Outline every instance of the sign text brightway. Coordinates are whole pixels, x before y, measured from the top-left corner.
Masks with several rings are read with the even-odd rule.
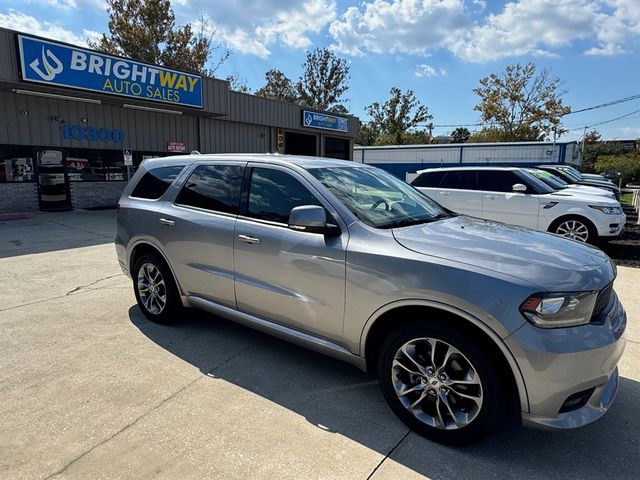
[[[18,35],[22,75],[23,80],[45,84],[93,91],[105,94],[116,95],[179,105],[202,108],[202,76],[191,74],[108,55],[22,35]]]
[[[349,132],[349,119],[347,118],[304,110],[303,113],[303,126],[343,132]]]

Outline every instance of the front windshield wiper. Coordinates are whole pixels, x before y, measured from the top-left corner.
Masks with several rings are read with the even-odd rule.
[[[434,222],[441,219],[453,217],[454,215],[446,213],[441,213],[433,217],[420,219],[416,218],[408,218],[398,219],[388,223],[378,226],[378,228],[388,229],[405,227],[415,225]]]

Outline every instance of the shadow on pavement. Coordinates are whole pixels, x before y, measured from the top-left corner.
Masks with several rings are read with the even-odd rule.
[[[373,376],[364,373],[351,366],[250,329],[199,311],[187,310],[179,323],[171,326],[161,326],[147,320],[136,306],[129,309],[129,320],[149,339],[208,375],[232,383],[305,417],[313,425],[340,434],[385,455],[408,431],[386,405]],[[544,432],[524,429],[513,425],[504,427],[479,444],[462,449],[449,448],[429,441],[413,433],[409,435],[377,472],[382,474],[389,463],[395,462],[415,472],[433,479],[456,478],[603,478],[637,478],[640,461],[640,415],[636,412],[640,401],[640,383],[622,377],[617,402],[602,420],[581,429],[562,432]],[[231,358],[222,358],[217,351],[216,345],[224,345],[224,350],[239,352]]]
[[[112,243],[115,235],[115,210],[93,211],[76,210],[68,212],[39,212],[27,214],[27,218],[7,221],[0,221],[0,258],[4,258],[69,249],[74,248]]]

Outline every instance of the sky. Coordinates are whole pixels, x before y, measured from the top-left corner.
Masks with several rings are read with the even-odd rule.
[[[350,63],[350,85],[345,106],[355,115],[366,121],[365,107],[375,101],[384,102],[393,86],[413,90],[420,101],[428,107],[435,126],[434,135],[447,135],[453,128],[445,125],[472,124],[479,122],[479,113],[473,110],[479,99],[472,91],[483,76],[502,72],[508,64],[532,62],[561,79],[565,103],[576,110],[640,94],[640,0],[419,0],[270,0],[252,1],[230,0],[172,0],[178,24],[196,23],[203,17],[222,47],[231,50],[231,55],[215,75],[220,78],[236,73],[254,92],[264,84],[264,72],[273,68],[281,70],[293,81],[299,77],[307,51],[317,47],[328,47]],[[107,31],[108,18],[106,0],[0,0],[0,26],[81,45]],[[621,119],[595,126],[604,139],[632,139],[640,137],[640,102],[639,98],[622,104],[567,116],[562,123],[571,131],[562,140],[578,140],[586,127],[627,115]]]

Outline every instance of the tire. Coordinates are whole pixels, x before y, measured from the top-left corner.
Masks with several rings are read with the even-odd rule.
[[[171,272],[164,261],[154,254],[145,254],[136,260],[132,275],[134,292],[138,305],[145,316],[151,321],[162,324],[174,323],[182,306],[179,294]],[[147,284],[147,289],[143,288]]]
[[[411,429],[430,439],[443,444],[461,446],[477,442],[489,434],[496,425],[499,411],[510,404],[493,357],[476,338],[453,326],[424,320],[413,322],[392,333],[383,343],[377,359],[378,380],[384,396],[394,413]],[[431,363],[431,352],[435,344],[435,362]],[[407,368],[415,372],[420,371],[419,375],[410,374]]]
[[[581,216],[574,215],[572,216],[565,216],[557,219],[549,226],[549,232],[585,243],[595,245],[598,241],[598,234],[596,229],[592,222]],[[583,236],[582,232],[586,232],[586,237]]]

